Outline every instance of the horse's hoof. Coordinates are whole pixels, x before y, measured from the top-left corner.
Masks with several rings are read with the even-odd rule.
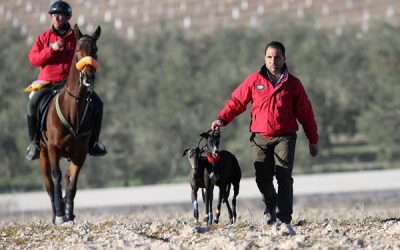
[[[61,216],[62,217],[56,216],[54,222],[55,225],[60,225],[65,222],[64,219],[64,218],[65,217]]]
[[[214,223],[217,224],[219,223],[219,219],[214,219]]]

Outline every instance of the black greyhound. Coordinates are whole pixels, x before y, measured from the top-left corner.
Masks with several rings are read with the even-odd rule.
[[[241,169],[235,156],[231,153],[225,150],[219,151],[220,133],[212,132],[210,130],[200,135],[201,138],[198,143],[197,147],[193,148],[185,149],[183,155],[187,155],[192,168],[190,175],[190,183],[192,190],[192,202],[194,210],[194,216],[197,222],[198,220],[198,213],[197,192],[199,188],[206,188],[206,193],[205,198],[207,218],[208,223],[211,224],[213,220],[212,208],[213,192],[214,185],[219,186],[219,194],[216,217],[214,220],[215,224],[219,222],[220,212],[222,200],[226,203],[229,215],[230,222],[234,223],[237,217],[236,210],[236,198],[239,192],[239,185],[241,178]],[[231,184],[233,185],[234,191],[232,202],[233,212],[230,206],[228,199],[230,191]],[[206,147],[200,148],[199,144],[203,138],[207,139]],[[202,156],[202,153],[206,153],[206,156]]]
[[[213,179],[214,185],[219,186],[219,194],[215,222],[218,223],[220,215],[222,201],[225,202],[228,210],[230,222],[232,223],[236,222],[237,215],[236,210],[236,197],[238,196],[241,177],[241,169],[237,159],[231,152],[224,150],[219,151],[220,137],[220,131],[212,131],[210,130],[206,132],[201,134],[200,136],[207,139],[207,144],[204,150],[208,161],[213,167],[214,176]],[[232,184],[234,192],[232,200],[232,210],[231,208],[228,199],[230,192],[230,188]]]

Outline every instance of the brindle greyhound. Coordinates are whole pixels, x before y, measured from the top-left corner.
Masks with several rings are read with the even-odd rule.
[[[197,201],[197,193],[200,188],[202,188],[203,200],[206,204],[206,220],[208,224],[212,224],[213,220],[212,205],[214,184],[213,184],[211,176],[211,165],[207,162],[206,158],[202,157],[201,154],[203,150],[199,145],[202,138],[201,138],[198,143],[196,147],[184,149],[183,156],[187,155],[189,161],[191,166],[190,176],[191,196],[192,203],[194,211],[194,217],[197,223],[198,222],[199,214],[199,205]],[[207,190],[204,195],[203,189]]]

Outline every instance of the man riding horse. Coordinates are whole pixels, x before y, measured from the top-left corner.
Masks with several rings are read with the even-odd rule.
[[[39,143],[40,139],[38,113],[39,102],[53,91],[61,89],[65,85],[70,69],[76,45],[76,41],[73,30],[71,28],[69,21],[72,15],[72,10],[69,4],[63,1],[57,1],[50,5],[49,14],[50,14],[52,27],[48,30],[40,34],[36,39],[28,55],[29,60],[32,66],[39,67],[39,72],[38,81],[44,86],[33,93],[30,97],[27,116],[29,137],[32,143],[27,147],[26,159],[31,160],[39,158]],[[99,140],[103,111],[103,104],[101,100],[94,91],[91,95],[94,111],[92,134],[89,146],[89,154],[93,156],[104,156],[107,152],[105,147]]]

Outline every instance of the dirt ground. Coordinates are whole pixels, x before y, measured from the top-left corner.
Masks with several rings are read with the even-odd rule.
[[[51,216],[48,212],[15,214],[0,214],[0,249],[191,249],[400,249],[400,190],[393,191],[302,196],[295,197],[293,225],[297,235],[292,236],[284,235],[274,226],[265,225],[263,218],[263,207],[260,199],[238,200],[238,221],[234,224],[228,224],[227,208],[223,205],[220,223],[208,226],[204,223],[195,223],[192,217],[192,209],[190,204],[127,207],[97,210],[75,210],[76,220],[57,227],[51,224]]]

